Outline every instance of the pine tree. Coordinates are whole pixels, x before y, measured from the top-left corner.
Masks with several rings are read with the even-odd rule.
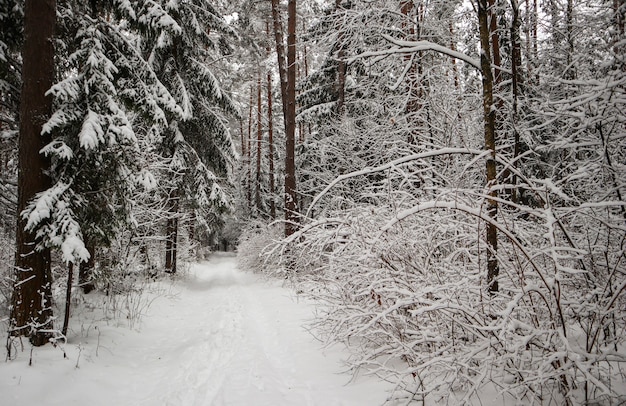
[[[56,18],[56,0],[37,1],[27,0],[24,9],[24,43],[22,53],[22,84],[20,118],[19,164],[18,189],[18,218],[16,236],[15,280],[11,310],[9,332],[12,336],[27,336],[34,346],[44,345],[51,336],[53,316],[52,310],[51,287],[50,250],[39,245],[42,236],[38,233],[29,217],[21,214],[27,207],[31,199],[48,188],[51,181],[46,172],[49,168],[49,160],[39,152],[46,145],[47,137],[42,135],[42,127],[52,110],[52,97],[46,93],[52,85],[54,78],[54,37]],[[46,207],[37,207],[37,214],[45,217]]]
[[[287,39],[285,47],[282,18],[277,0],[272,0],[272,13],[276,50],[281,88],[282,103],[285,128],[285,165],[284,188],[285,235],[289,236],[297,230],[299,222],[295,154],[296,110],[296,25],[296,0],[289,0],[287,10]]]

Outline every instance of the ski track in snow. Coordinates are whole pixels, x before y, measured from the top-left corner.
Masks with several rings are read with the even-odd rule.
[[[290,290],[278,286],[278,282],[269,283],[254,275],[237,270],[234,256],[214,256],[210,261],[192,265],[188,276],[174,286],[174,294],[159,298],[153,303],[138,332],[116,328],[101,328],[105,338],[98,337],[99,355],[95,355],[93,338],[81,348],[82,358],[79,369],[75,367],[78,346],[72,346],[72,339],[66,346],[70,363],[59,360],[58,351],[47,346],[34,359],[34,367],[19,367],[19,360],[0,365],[0,404],[27,405],[45,398],[45,404],[81,405],[88,399],[90,405],[101,405],[280,406],[363,406],[384,404],[389,385],[370,378],[363,378],[350,382],[351,376],[339,373],[344,369],[340,358],[347,356],[338,348],[325,349],[300,325],[313,315],[311,305],[296,302]],[[28,357],[25,351],[19,355],[23,365]],[[43,388],[33,391],[40,379]]]

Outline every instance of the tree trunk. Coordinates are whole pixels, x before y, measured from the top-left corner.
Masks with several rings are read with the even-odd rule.
[[[576,67],[572,65],[574,54],[574,17],[573,0],[567,0],[566,9],[566,18],[565,16],[566,28],[567,52],[566,62],[567,64],[567,69],[565,77],[571,80],[575,79],[577,75],[576,71]]]
[[[253,88],[251,85],[250,90],[249,110],[248,121],[248,130],[246,144],[247,144],[246,148],[247,154],[245,158],[246,168],[247,173],[246,192],[247,202],[249,211],[252,212],[252,195],[251,186],[252,182],[251,163],[251,145],[252,123],[253,99]]]
[[[512,11],[512,19],[510,31],[511,39],[511,53],[512,75],[512,119],[514,148],[512,161],[517,165],[516,160],[521,151],[521,142],[519,132],[517,127],[518,119],[518,100],[520,92],[520,86],[522,83],[521,71],[522,67],[521,46],[520,31],[521,23],[519,15],[519,4],[517,0],[510,0]],[[517,178],[515,174],[511,174],[509,182],[512,184],[511,199],[516,204],[519,200],[519,194],[517,188]]]
[[[421,96],[419,92],[420,85],[419,80],[419,75],[416,69],[416,65],[415,58],[421,59],[423,53],[418,51],[417,55],[407,55],[404,57],[405,63],[411,64],[406,75],[406,89],[408,97],[405,110],[411,123],[411,127],[408,135],[407,142],[413,145],[417,145],[422,131],[422,126],[417,117],[418,112],[421,110]],[[401,25],[401,30],[407,40],[417,40],[414,24],[410,22],[414,7],[414,0],[401,0],[400,5],[400,11],[403,17]],[[420,17],[416,16],[416,20]]]
[[[284,49],[282,25],[278,8],[279,4],[278,0],[272,0],[272,13],[279,70],[281,81],[281,91],[285,129],[286,146],[285,153],[285,237],[296,232],[298,220],[295,167],[295,110],[296,60],[296,0],[288,0],[288,27],[287,50],[287,65],[285,69],[285,53]]]
[[[488,14],[489,18],[489,28],[491,36],[492,62],[496,67],[494,74],[494,86],[497,88],[501,83],[502,72],[500,68],[502,63],[501,59],[500,46],[497,19],[498,17],[496,0],[489,0],[489,10]],[[502,103],[501,99],[498,99],[498,108],[502,108]]]
[[[262,97],[261,74],[260,67],[257,73],[257,146],[256,169],[255,201],[257,214],[260,216],[262,213],[261,186],[261,181],[262,179],[261,175],[262,141]]]
[[[246,149],[244,132],[243,125],[243,120],[240,120],[240,128],[241,148],[241,156],[243,159],[246,155]]]
[[[308,59],[308,50],[305,42],[302,46],[303,52],[303,57],[302,59],[304,71],[304,76],[305,78],[309,76]],[[301,125],[300,137],[299,142],[304,143],[306,139],[308,133],[312,132],[311,131],[310,123],[304,123],[304,121]],[[306,28],[304,20],[302,22],[302,31],[306,33]]]
[[[179,204],[178,193],[175,189],[170,195],[170,202],[169,217],[167,221],[166,234],[166,251],[165,272],[174,274],[177,270],[177,245],[178,223],[178,218]]]
[[[614,22],[616,30],[615,36],[618,40],[622,38],[624,34],[625,30],[626,10],[626,0],[613,0],[614,18]],[[618,50],[616,48],[616,53]],[[623,47],[618,48],[624,48]]]
[[[494,80],[491,67],[490,31],[488,22],[489,14],[489,0],[477,0],[481,50],[481,64],[483,95],[483,110],[485,146],[490,153],[487,158],[486,165],[486,186],[489,196],[487,204],[487,214],[493,222],[497,219],[497,215],[496,162],[496,114],[493,101],[493,90]],[[497,256],[497,227],[490,222],[486,226],[486,237],[488,249],[487,272],[488,291],[493,294],[499,290],[497,278],[499,274],[499,268]]]
[[[613,38],[613,51],[616,56],[620,56],[626,53],[626,45],[623,40],[625,31],[626,9],[626,0],[613,0],[614,24],[615,28]],[[622,64],[622,71],[626,71],[626,64]]]
[[[347,66],[345,59],[345,47],[343,43],[344,39],[344,32],[340,26],[338,36],[338,48],[337,59],[338,63],[336,91],[337,91],[337,114],[340,118],[344,113],[345,97],[345,86]],[[337,13],[343,9],[341,5],[341,0],[336,0],[335,7]]]
[[[269,179],[270,211],[271,220],[276,220],[276,207],[274,198],[275,192],[274,156],[273,133],[273,122],[272,89],[272,75],[270,70],[268,70],[267,77],[267,96],[268,104],[267,102],[268,113],[268,149],[269,171]]]
[[[539,19],[537,0],[533,0],[532,23],[532,66],[535,67],[537,66],[538,56],[538,17]],[[539,73],[535,71],[535,84],[539,86]]]
[[[68,278],[66,286],[65,310],[63,326],[61,332],[61,334],[65,337],[67,336],[67,332],[69,323],[71,304],[71,296],[73,277],[73,273],[74,265],[71,261],[68,265]]]
[[[537,74],[534,70],[538,54],[537,33],[537,21],[538,17],[537,12],[537,0],[533,0],[531,5],[530,0],[525,0],[526,18],[525,32],[526,38],[526,69],[528,73],[527,77],[529,82],[532,82],[532,75],[535,75],[534,83],[538,84],[539,79]]]
[[[88,251],[90,255],[89,259],[85,262],[81,262],[79,266],[79,284],[86,295],[95,289],[95,286],[93,282],[93,272],[95,265],[95,245],[86,237],[84,237],[85,246]]]
[[[431,130],[428,118],[424,116],[429,114],[428,105],[424,103],[424,93],[425,85],[422,60],[425,52],[419,51],[412,55],[406,55],[404,58],[406,62],[410,64],[405,80],[406,86],[407,101],[405,109],[411,128],[407,140],[408,143],[416,146],[425,145],[428,141],[429,135],[432,140]],[[425,14],[424,4],[420,1],[416,7],[413,0],[401,0],[400,5],[400,11],[403,16],[401,27],[402,32],[407,40],[418,41],[422,39],[422,20]],[[426,108],[425,114],[422,110]]]
[[[459,73],[456,61],[456,58],[451,58],[453,67],[454,82],[455,88],[458,91],[460,88],[459,77]],[[454,30],[454,26],[452,21],[449,22],[450,42],[450,49],[456,52],[455,35]]]
[[[288,5],[287,70],[286,103],[286,108],[285,115],[286,121],[285,182],[285,236],[289,236],[297,230],[297,224],[299,220],[297,199],[295,157],[296,99],[296,0],[289,0]]]
[[[51,179],[44,173],[50,166],[50,160],[39,152],[50,140],[50,136],[41,134],[42,126],[52,114],[52,97],[44,95],[53,84],[55,67],[53,42],[56,19],[56,0],[26,0],[24,8],[24,32],[21,105],[20,110],[19,162],[18,187],[18,201],[17,214],[21,213],[35,194],[51,188]],[[37,240],[34,232],[25,231],[27,221],[18,215],[16,234],[15,283],[13,293],[9,328],[11,336],[28,336],[33,345],[38,346],[45,344],[51,336],[53,314],[52,310],[50,256],[50,249],[36,249]]]
[[[284,42],[283,27],[279,7],[279,0],[271,0],[272,11],[273,27],[274,31],[276,50],[280,82],[281,94],[283,101],[283,115],[286,123],[286,103],[285,101],[287,97],[287,74],[285,66],[285,57]]]

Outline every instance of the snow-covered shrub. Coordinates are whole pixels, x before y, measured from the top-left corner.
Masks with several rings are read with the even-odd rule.
[[[439,188],[434,195],[412,196],[398,192],[378,196],[377,205],[355,204],[351,209],[324,213],[326,217],[306,222],[300,232],[268,251],[296,272],[291,273],[303,290],[323,304],[316,326],[327,341],[342,341],[355,351],[350,365],[397,383],[396,399],[468,404],[488,394],[524,404],[606,402],[623,398],[626,327],[625,236],[619,205],[611,201],[579,202],[548,180],[525,179],[525,190],[534,197],[531,205],[513,204],[503,200],[495,223],[498,229],[499,291],[491,293],[487,290],[484,231],[485,222],[492,221],[483,210],[485,194],[479,190]]]
[[[240,269],[256,272],[265,272],[269,273],[280,272],[280,267],[276,261],[269,260],[262,255],[266,247],[274,244],[282,238],[284,231],[282,225],[276,224],[269,225],[259,222],[251,224],[241,232],[237,249],[237,258]]]

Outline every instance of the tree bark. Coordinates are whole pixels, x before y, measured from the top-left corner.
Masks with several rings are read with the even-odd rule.
[[[43,125],[51,115],[52,107],[52,97],[44,95],[54,83],[54,32],[56,21],[56,0],[26,0],[24,8],[24,32],[22,80],[23,84],[21,96],[20,119],[18,193],[18,201],[17,214],[21,213],[35,194],[51,188],[51,179],[44,173],[50,166],[50,160],[39,152],[50,140],[50,136],[41,134]],[[34,232],[25,230],[27,220],[18,215],[16,234],[15,283],[13,293],[9,328],[11,336],[28,336],[33,345],[38,346],[45,344],[51,336],[53,314],[52,310],[50,256],[50,249],[35,249],[38,242]]]
[[[496,67],[494,74],[494,87],[500,86],[502,79],[501,80],[502,72],[500,68],[502,63],[501,59],[500,46],[497,19],[498,17],[496,0],[489,0],[489,10],[488,14],[489,20],[489,28],[491,36],[492,62]],[[499,109],[502,105],[502,102],[500,98],[497,104]]]
[[[521,89],[522,80],[521,71],[522,67],[521,46],[520,31],[521,23],[519,15],[519,5],[518,0],[510,0],[512,11],[512,19],[510,31],[511,39],[511,53],[512,75],[512,122],[514,143],[513,162],[515,162],[521,151],[521,144],[520,135],[517,127],[518,119],[518,100]],[[519,194],[517,188],[517,176],[513,173],[510,177],[510,181],[512,185],[511,196],[511,200],[516,204],[519,200]]]
[[[305,78],[309,76],[308,57],[308,51],[306,43],[302,44],[303,54],[302,63],[303,61],[304,75]],[[310,123],[302,123],[301,128],[299,142],[304,143],[306,139],[307,134],[311,132],[311,127]],[[302,31],[306,33],[306,28],[304,20],[302,22]]]
[[[423,51],[419,51],[414,55],[408,55],[404,58],[406,62],[411,64],[408,70],[406,78],[406,86],[408,98],[405,110],[411,123],[411,129],[408,136],[407,143],[414,145],[425,144],[426,134],[428,131],[428,121],[424,119],[422,110],[424,106],[424,91],[422,59],[424,55]],[[416,8],[413,0],[402,0],[400,3],[400,11],[404,18],[403,18],[401,27],[406,39],[416,41],[421,40],[421,20],[424,13],[423,4],[420,2]],[[414,17],[415,24],[411,21]]]
[[[286,123],[286,106],[285,102],[287,95],[287,74],[285,64],[285,57],[284,42],[283,27],[279,7],[279,0],[271,0],[272,11],[273,27],[275,39],[276,51],[280,82],[281,94],[283,101],[283,114]]]
[[[624,34],[625,30],[626,0],[613,0],[614,18],[615,25],[616,31],[616,36],[619,40]]]
[[[261,185],[261,181],[262,179],[261,174],[262,152],[262,93],[261,74],[260,67],[257,73],[257,146],[256,169],[255,201],[257,214],[262,215]]]
[[[84,235],[84,240],[85,246],[89,252],[90,256],[88,260],[80,263],[79,268],[79,285],[82,289],[85,294],[89,293],[95,289],[95,286],[93,282],[93,272],[95,265],[95,245]]]
[[[296,127],[295,118],[296,106],[295,101],[296,91],[296,0],[289,0],[288,4],[287,51],[287,64],[285,68],[285,56],[282,27],[278,6],[278,0],[272,0],[272,13],[279,70],[281,81],[281,90],[286,141],[285,146],[285,191],[284,195],[285,217],[285,236],[290,236],[296,231],[299,218],[298,211],[295,166],[295,131]]]
[[[248,123],[248,130],[246,143],[247,145],[246,149],[247,153],[245,159],[247,175],[246,189],[246,193],[248,209],[251,213],[252,209],[252,195],[251,186],[252,182],[251,163],[251,146],[252,124],[253,100],[253,88],[251,85],[250,90],[249,108]]]
[[[615,29],[613,50],[616,55],[623,55],[626,50],[626,45],[621,41],[624,37],[625,30],[626,10],[626,0],[613,0],[614,22]],[[626,72],[626,67],[623,63],[622,70]]]
[[[343,43],[344,39],[344,33],[342,27],[338,27],[339,31],[338,36],[338,46],[337,61],[338,61],[336,90],[337,92],[337,114],[339,117],[343,115],[345,102],[345,86],[347,66],[345,59],[345,47]],[[344,8],[341,5],[341,0],[336,0],[335,7],[337,13]]]
[[[179,199],[177,190],[175,190],[170,193],[169,212],[169,218],[167,219],[166,234],[166,250],[165,272],[173,274],[177,272],[177,247],[178,225]]]
[[[537,34],[538,31],[537,26],[537,21],[538,17],[537,12],[537,0],[533,0],[532,5],[530,0],[525,0],[526,20],[525,28],[526,42],[526,68],[528,81],[532,82],[533,73],[535,76],[534,84],[538,84],[539,78],[534,70],[536,63],[538,53]]]
[[[489,17],[489,0],[478,0],[478,13],[481,49],[481,65],[483,96],[483,114],[485,147],[490,153],[487,158],[486,165],[486,186],[489,196],[487,204],[487,214],[495,222],[498,208],[497,202],[496,175],[496,112],[494,108],[493,95],[494,78],[492,73],[491,62],[490,30],[488,21]],[[486,226],[486,237],[488,249],[487,258],[487,275],[488,291],[492,294],[499,291],[497,278],[499,274],[499,266],[497,256],[497,227],[490,222]]]
[[[275,192],[274,154],[273,133],[273,122],[272,89],[272,76],[271,71],[268,70],[267,77],[267,96],[268,104],[267,102],[268,113],[267,111],[268,119],[268,149],[269,171],[270,216],[272,220],[276,220],[276,206],[274,198]]]
[[[244,132],[243,125],[243,120],[240,120],[240,128],[241,148],[241,154],[242,158],[246,156],[246,149]]]
[[[572,0],[567,0],[565,21],[566,25],[567,54],[566,61],[567,65],[567,69],[565,77],[571,80],[575,79],[577,75],[576,72],[576,67],[572,65],[574,54],[574,11],[573,4]]]
[[[456,61],[456,58],[451,58],[452,60],[454,80],[455,89],[458,91],[460,88],[459,77],[459,73]],[[450,42],[450,49],[454,51],[456,51],[455,37],[453,22],[451,21],[449,22]]]
[[[63,326],[61,332],[61,334],[65,337],[67,336],[67,332],[69,324],[70,313],[71,305],[71,296],[73,277],[73,273],[74,265],[71,261],[68,265],[68,278],[66,288],[65,310]]]
[[[297,199],[295,157],[296,99],[296,0],[289,0],[288,5],[288,26],[287,49],[287,85],[286,90],[287,96],[286,103],[286,112],[285,116],[286,126],[285,197],[285,236],[291,236],[297,229],[297,224],[299,220]]]
[[[272,73],[272,69],[267,69],[267,111],[268,145],[269,183],[270,217],[272,220],[276,220],[275,186],[274,150],[273,133],[273,116]],[[270,34],[270,30],[269,21],[266,21],[266,31],[268,38],[268,44],[266,50],[268,58],[271,53],[270,40],[269,42]]]

